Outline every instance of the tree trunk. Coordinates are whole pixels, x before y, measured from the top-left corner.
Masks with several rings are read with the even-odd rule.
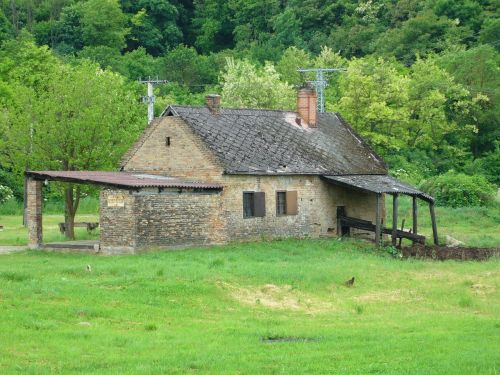
[[[68,185],[65,189],[65,201],[64,199],[65,205],[65,236],[70,239],[75,240],[74,227],[74,223],[75,213],[73,201],[73,185]]]
[[[69,184],[65,189],[65,237],[75,240],[74,227],[75,216],[79,205],[81,194],[80,186],[77,186],[75,190],[73,189],[73,185]]]

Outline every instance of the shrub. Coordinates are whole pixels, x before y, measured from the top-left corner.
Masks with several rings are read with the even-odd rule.
[[[9,187],[2,185],[0,185],[0,204],[12,199],[13,197],[13,191]]]
[[[490,184],[484,176],[480,175],[468,175],[461,173],[457,173],[452,170],[444,174],[427,179],[420,185],[421,189],[434,197],[438,205],[454,207],[477,206],[486,205],[494,200],[495,190],[494,185]]]

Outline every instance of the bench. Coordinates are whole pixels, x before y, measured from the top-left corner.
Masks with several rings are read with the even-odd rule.
[[[99,222],[75,222],[74,225],[75,229],[77,227],[85,227],[87,230],[87,232],[90,232],[94,230],[99,227]],[[62,234],[64,234],[66,228],[65,223],[59,223],[59,229]]]

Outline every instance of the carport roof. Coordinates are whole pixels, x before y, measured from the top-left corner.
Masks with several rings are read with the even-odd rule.
[[[37,180],[47,180],[88,184],[100,185],[119,188],[130,189],[134,189],[151,187],[164,188],[183,188],[206,189],[222,189],[222,185],[198,181],[185,181],[178,178],[165,176],[124,172],[88,171],[29,171],[25,173],[27,176]]]
[[[431,196],[421,191],[410,185],[398,180],[395,178],[388,175],[344,175],[340,176],[322,176],[329,182],[342,186],[354,188],[361,190],[378,193],[400,194],[404,194],[412,196],[416,196],[427,201],[433,202],[434,200]]]

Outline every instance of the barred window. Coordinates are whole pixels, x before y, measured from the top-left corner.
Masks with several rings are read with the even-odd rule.
[[[276,191],[276,212],[277,216],[284,215],[297,215],[298,210],[298,206],[297,191]]]
[[[279,215],[286,215],[286,192],[282,191],[280,191],[276,193],[276,214]]]

